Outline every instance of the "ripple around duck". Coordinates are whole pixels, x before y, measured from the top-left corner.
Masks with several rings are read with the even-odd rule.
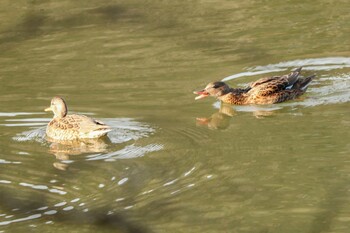
[[[69,156],[72,155],[94,153],[88,157],[88,161],[96,160],[113,161],[117,159],[127,159],[141,157],[150,152],[158,151],[164,148],[159,144],[150,144],[143,146],[139,146],[133,145],[137,140],[148,137],[155,132],[155,129],[145,123],[138,122],[129,118],[121,118],[115,119],[111,118],[107,119],[100,119],[113,128],[106,138],[67,142],[53,141],[47,141],[45,130],[46,126],[38,128],[38,125],[46,125],[50,119],[46,118],[27,118],[23,119],[5,119],[5,122],[11,122],[11,124],[1,124],[10,127],[18,127],[23,126],[22,122],[26,122],[25,126],[33,127],[34,129],[18,133],[12,137],[13,140],[19,142],[35,141],[50,146],[49,153],[54,154],[59,160],[63,160],[69,162],[74,162],[69,160]],[[9,116],[18,116],[15,114],[6,114]]]
[[[350,87],[350,73],[348,69],[350,66],[350,57],[330,57],[328,58],[321,58],[297,60],[282,62],[275,64],[271,64],[264,66],[259,66],[248,68],[248,71],[232,75],[225,78],[221,81],[227,81],[243,77],[274,73],[277,72],[288,72],[298,67],[303,67],[303,71],[315,71],[316,77],[310,85],[307,92],[307,97],[302,97],[300,101],[288,102],[276,105],[256,106],[238,106],[234,108],[238,111],[247,111],[247,112],[259,110],[271,111],[285,107],[293,107],[298,106],[311,107],[321,105],[333,104],[349,102],[350,100],[350,92],[348,91]],[[214,107],[218,108],[218,103],[215,103]]]
[[[113,143],[124,143],[133,140],[137,140],[141,138],[147,137],[155,131],[153,128],[146,124],[135,121],[129,118],[122,118],[114,119],[111,118],[107,119],[100,119],[112,128],[112,131],[108,133],[109,140]],[[27,118],[25,119],[6,119],[5,122],[12,122],[10,123],[5,123],[0,125],[11,127],[16,127],[25,126],[34,128],[35,129],[22,132],[17,134],[13,138],[13,140],[18,141],[32,141],[45,142],[45,134],[46,124],[52,119],[46,118]],[[7,113],[3,116],[18,116],[18,114],[14,113]],[[36,128],[43,125],[45,127]]]
[[[16,136],[12,137],[12,139],[19,142],[32,141],[34,141],[32,140],[42,143],[46,142],[45,141],[45,131],[46,127],[41,127],[31,130],[22,132],[17,134]],[[30,125],[31,126],[35,126],[33,125],[29,123]]]
[[[126,142],[132,140],[137,140],[141,138],[147,137],[151,134],[155,132],[155,130],[150,126],[144,123],[137,122],[130,118],[122,118],[114,119],[108,118],[110,119],[103,119],[104,122],[108,125],[112,127],[113,129],[109,134],[108,132],[108,136],[112,143],[121,143]]]

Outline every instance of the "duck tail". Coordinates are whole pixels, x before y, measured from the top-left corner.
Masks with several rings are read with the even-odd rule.
[[[302,67],[300,67],[296,69],[289,74],[288,74],[287,78],[288,76],[288,86],[290,86],[294,85],[297,81],[298,80],[298,76],[299,76],[302,69]]]
[[[300,67],[296,69],[290,74],[293,74],[297,76],[299,75],[303,67]]]
[[[291,89],[295,89],[300,90],[304,92],[306,91],[310,83],[316,76],[317,75],[313,75],[305,78],[299,78],[293,86],[293,88]]]

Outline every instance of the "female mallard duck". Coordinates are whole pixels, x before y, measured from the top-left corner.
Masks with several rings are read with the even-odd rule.
[[[67,115],[67,106],[65,102],[62,98],[58,97],[54,97],[51,101],[51,106],[44,111],[53,111],[54,115],[53,119],[49,122],[47,126],[46,131],[47,136],[55,140],[71,140],[93,138],[98,138],[103,136],[107,134],[111,129],[110,127],[101,122],[86,116],[73,114],[71,115]]]
[[[209,83],[204,90],[193,92],[198,95],[195,99],[201,99],[208,96],[213,96],[225,103],[240,105],[253,104],[272,104],[294,99],[305,92],[309,84],[315,76],[314,75],[304,78],[300,78],[298,77],[302,68],[301,67],[287,75],[262,78],[252,83],[246,88],[231,88],[225,83],[220,81]]]

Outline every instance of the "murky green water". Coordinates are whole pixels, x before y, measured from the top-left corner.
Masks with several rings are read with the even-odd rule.
[[[348,232],[350,228],[350,42],[350,16],[348,12],[350,5],[347,1],[167,1],[40,1],[6,1],[0,3],[0,215],[0,232],[277,232]],[[231,85],[242,85],[265,75],[283,74],[298,66],[304,66],[303,75],[316,74],[318,78],[313,82],[305,96],[296,101],[270,106],[221,106],[212,97],[195,103],[192,92],[211,81],[224,79]],[[106,140],[63,145],[44,140],[45,126],[52,116],[42,111],[56,94],[65,97],[70,111],[86,114],[102,120],[114,128]]]

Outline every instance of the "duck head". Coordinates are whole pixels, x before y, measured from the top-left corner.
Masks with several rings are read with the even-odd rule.
[[[212,82],[207,85],[203,90],[199,91],[196,91],[193,93],[199,95],[194,99],[196,100],[204,98],[208,96],[212,96],[218,98],[230,92],[230,88],[226,83],[219,81],[215,82]]]
[[[60,97],[55,97],[51,100],[51,104],[50,107],[46,108],[45,111],[52,111],[54,114],[54,118],[62,118],[66,116],[68,111],[67,106],[64,100]]]

